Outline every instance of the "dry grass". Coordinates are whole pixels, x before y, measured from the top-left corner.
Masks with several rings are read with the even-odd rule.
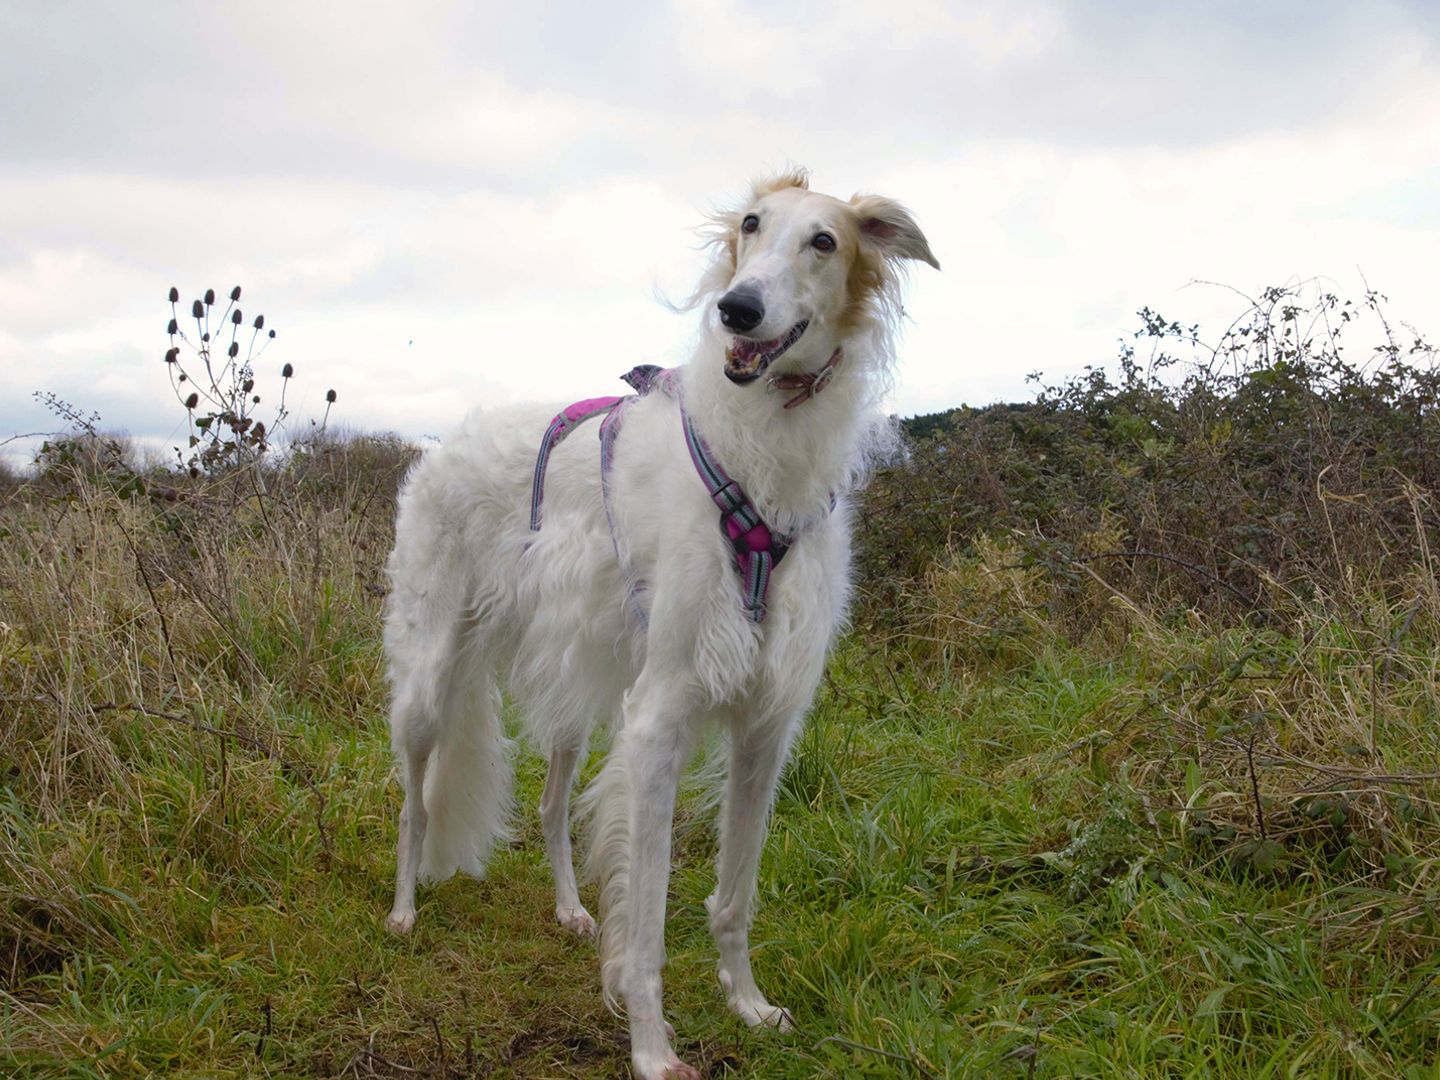
[[[914,623],[891,643],[932,687],[1012,671],[1071,648],[1076,606],[1085,605],[1083,653],[1133,666],[1142,680],[1106,702],[1082,748],[1088,766],[1103,783],[1123,774],[1157,835],[1210,841],[1218,855],[1243,856],[1270,873],[1294,851],[1325,851],[1336,874],[1357,873],[1394,890],[1397,906],[1421,911],[1440,871],[1440,603],[1428,554],[1417,546],[1417,563],[1392,589],[1352,580],[1338,584],[1344,592],[1311,599],[1289,594],[1280,627],[1231,625],[1196,611],[1158,611],[1094,573],[1084,592],[1056,586],[1039,567],[1025,564],[1014,547],[981,538],[932,569],[923,589],[908,601]],[[1113,542],[1099,530],[1096,545]]]

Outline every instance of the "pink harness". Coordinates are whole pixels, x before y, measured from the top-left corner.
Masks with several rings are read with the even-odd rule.
[[[734,553],[735,566],[741,580],[743,606],[748,618],[757,623],[764,621],[771,575],[796,539],[769,526],[738,482],[726,473],[696,429],[679,396],[677,370],[642,364],[620,377],[637,391],[632,395],[596,397],[572,403],[555,416],[541,440],[533,477],[530,523],[531,531],[540,530],[546,468],[553,449],[584,421],[604,415],[600,428],[602,493],[612,538],[624,572],[633,608],[642,626],[648,621],[637,599],[634,580],[626,565],[615,531],[610,485],[614,443],[626,407],[657,387],[677,398],[688,451],[696,471],[720,512],[719,525]],[[814,396],[828,381],[840,356],[838,350],[817,375],[788,375],[772,380],[779,389],[799,389],[803,392],[785,403],[788,409]]]

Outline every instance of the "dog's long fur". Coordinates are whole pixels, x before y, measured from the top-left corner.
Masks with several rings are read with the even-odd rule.
[[[569,795],[579,761],[597,719],[613,727],[612,752],[585,797],[590,819],[587,871],[600,885],[602,981],[606,997],[629,1012],[635,1072],[644,1079],[699,1076],[675,1056],[661,1012],[663,925],[677,778],[702,729],[718,724],[730,737],[716,890],[707,902],[728,1004],[749,1023],[789,1026],[789,1015],[766,1000],[751,978],[747,936],[758,862],[776,783],[845,613],[850,576],[850,492],[884,423],[877,406],[890,374],[900,263],[915,258],[938,266],[908,212],[888,199],[858,196],[846,203],[810,192],[803,172],[757,184],[746,204],[716,218],[715,259],[696,296],[707,307],[705,331],[678,391],[699,432],[773,527],[800,535],[774,576],[764,623],[746,619],[731,552],[717,525],[717,511],[688,458],[675,397],[656,391],[629,407],[616,446],[612,478],[614,543],[603,506],[596,441],[580,431],[551,455],[541,531],[528,529],[530,483],[539,440],[560,403],[472,413],[456,436],[424,458],[401,492],[385,636],[393,692],[391,730],[404,788],[392,930],[411,928],[416,881],[482,873],[491,847],[507,833],[511,768],[500,716],[500,682],[520,707],[526,733],[550,758],[541,812],[561,923],[583,936],[596,930],[577,893],[569,839]],[[801,339],[774,362],[770,375],[817,371],[838,346],[842,359],[825,391],[792,409],[759,378],[739,386],[730,350],[745,340],[766,342],[809,318]],[[748,333],[726,330],[710,302],[737,287],[764,298],[765,318]],[[648,620],[648,631],[628,604],[622,558]]]

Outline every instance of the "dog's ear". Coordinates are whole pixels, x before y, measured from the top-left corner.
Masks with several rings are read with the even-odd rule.
[[[896,201],[882,196],[856,195],[850,201],[856,214],[862,243],[871,246],[887,259],[907,258],[925,262],[938,270],[941,266],[931,251],[926,239],[909,211]]]

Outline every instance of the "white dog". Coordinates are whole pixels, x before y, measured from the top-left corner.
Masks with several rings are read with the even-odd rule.
[[[730,739],[716,888],[707,903],[727,1004],[748,1023],[790,1027],[789,1013],[766,1000],[751,976],[748,935],[758,863],[777,781],[845,615],[850,578],[850,493],[886,424],[877,409],[889,376],[902,261],[937,263],[912,216],[890,199],[859,195],[846,202],[810,191],[803,171],[756,185],[746,206],[716,218],[715,259],[695,297],[712,309],[693,361],[683,368],[637,375],[641,396],[576,403],[557,417],[555,405],[474,413],[451,441],[424,457],[401,493],[385,637],[393,694],[391,730],[406,795],[400,820],[396,896],[386,925],[401,933],[414,925],[416,881],[479,874],[508,821],[511,776],[500,713],[500,680],[520,707],[527,733],[548,754],[549,770],[540,807],[560,923],[584,937],[596,930],[578,895],[569,835],[569,792],[596,719],[614,728],[611,753],[585,797],[591,815],[587,869],[600,884],[602,979],[605,997],[628,1012],[634,1073],[643,1080],[700,1076],[675,1055],[661,1007],[665,916],[677,780],[701,730],[718,724]],[[591,415],[605,415],[599,443],[567,434]]]

